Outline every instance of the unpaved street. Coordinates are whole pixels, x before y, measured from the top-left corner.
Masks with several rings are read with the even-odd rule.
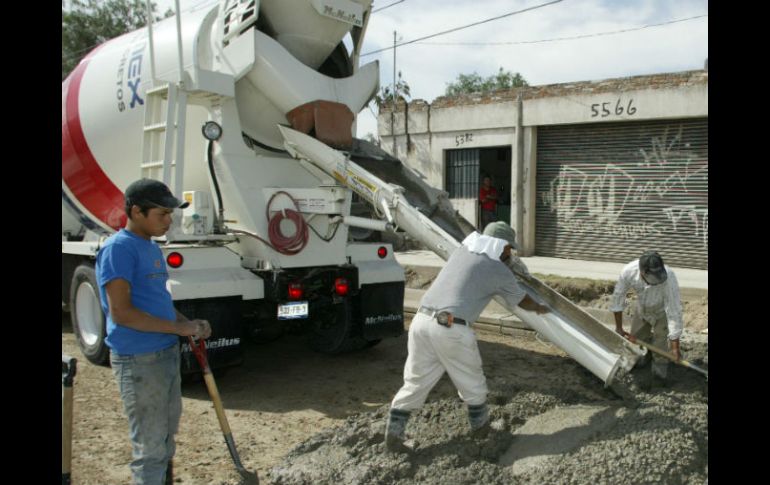
[[[707,428],[708,387],[700,375],[678,366],[672,369],[673,384],[669,390],[640,396],[634,405],[622,401],[593,376],[563,352],[526,331],[516,331],[514,336],[477,331],[489,389],[492,415],[500,429],[487,443],[474,443],[465,438],[465,413],[447,376],[435,387],[422,411],[414,417],[407,432],[419,441],[415,457],[383,457],[381,441],[386,407],[401,384],[407,337],[385,340],[374,348],[342,356],[328,356],[311,351],[300,336],[288,335],[270,344],[245,343],[245,364],[215,376],[244,467],[259,472],[261,483],[701,483],[707,476],[708,439]],[[72,475],[74,484],[130,484],[131,449],[119,394],[110,369],[89,364],[78,350],[67,313],[62,315],[62,351],[78,358],[79,365],[74,387],[74,428]],[[558,455],[557,463],[511,479],[508,468],[498,464],[513,441],[513,433],[531,418],[555,409],[575,405],[597,406],[615,414],[616,425],[596,435],[585,447]],[[203,381],[183,385],[183,412],[175,462],[176,482],[191,484],[239,484]],[[707,336],[690,334],[682,340],[682,350],[700,365],[708,366]],[[622,473],[611,466],[620,462]]]
[[[341,356],[329,356],[310,351],[300,336],[288,336],[265,345],[246,344],[244,365],[227,371],[225,375],[217,377],[217,383],[243,464],[248,469],[261,471],[260,476],[277,463],[291,448],[325,428],[340,423],[353,414],[374,410],[389,402],[402,383],[402,371],[406,355],[406,334],[397,339],[389,339],[368,350]],[[109,368],[94,366],[84,359],[77,346],[67,313],[62,318],[62,351],[79,359],[74,388],[73,484],[130,483],[129,463],[131,456],[127,425],[116,384]],[[183,411],[175,463],[176,474],[181,484],[239,483],[203,381],[183,385]],[[491,389],[496,376],[512,373],[524,379],[534,378],[541,372],[555,371],[566,372],[565,379],[587,384],[587,391],[599,395],[603,393],[601,382],[592,378],[557,349],[541,344],[530,336],[516,338],[480,333],[480,348]],[[457,396],[446,375],[431,394],[431,400]]]

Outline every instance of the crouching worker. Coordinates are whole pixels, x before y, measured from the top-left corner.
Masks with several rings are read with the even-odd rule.
[[[673,271],[664,265],[662,257],[656,251],[647,251],[638,259],[627,264],[622,271],[614,290],[610,310],[614,312],[617,333],[634,342],[637,338],[663,350],[670,349],[677,359],[681,359],[679,340],[683,330],[682,309],[677,279]],[[651,387],[663,387],[666,383],[669,360],[656,354],[652,354],[652,378]],[[638,297],[629,335],[623,328],[623,311],[626,304],[625,300],[627,292],[633,288]],[[647,361],[646,357],[637,364],[642,365]]]
[[[500,221],[487,224],[483,236],[475,232],[466,237],[462,244],[451,256],[423,298],[410,326],[408,336],[408,355],[404,370],[404,383],[393,399],[386,425],[385,440],[387,449],[391,451],[409,451],[404,442],[406,425],[412,411],[419,409],[424,403],[430,391],[446,371],[468,409],[468,417],[472,435],[479,437],[485,436],[489,429],[489,413],[486,401],[488,391],[476,338],[471,326],[495,294],[503,297],[509,305],[544,314],[549,309],[531,299],[519,285],[505,262],[511,257],[511,250],[516,247],[514,229]]]

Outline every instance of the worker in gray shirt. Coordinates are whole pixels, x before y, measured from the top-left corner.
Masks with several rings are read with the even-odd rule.
[[[393,399],[386,426],[386,448],[391,451],[409,451],[404,442],[406,424],[412,411],[419,409],[424,403],[430,391],[446,371],[457,389],[460,397],[468,406],[468,415],[472,436],[485,436],[489,429],[489,415],[486,399],[488,390],[474,331],[470,326],[494,296],[499,295],[511,306],[519,306],[526,310],[544,313],[549,309],[531,299],[519,285],[506,263],[511,257],[511,250],[516,247],[514,230],[507,224],[499,221],[488,224],[482,235],[475,232],[466,237],[462,244],[451,256],[423,298],[410,326],[408,336],[408,355],[404,370],[404,383]]]

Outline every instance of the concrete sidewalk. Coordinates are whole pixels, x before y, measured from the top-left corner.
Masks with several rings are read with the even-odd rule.
[[[532,273],[570,277],[576,277],[616,281],[626,263],[587,261],[535,256],[521,258]],[[429,250],[416,251],[396,252],[395,257],[402,266],[413,266],[444,267],[445,261]],[[708,290],[708,271],[685,268],[671,267],[675,273],[681,289]]]

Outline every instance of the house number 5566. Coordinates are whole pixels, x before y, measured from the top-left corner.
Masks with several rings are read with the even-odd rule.
[[[614,104],[614,109],[612,102],[595,103],[591,105],[591,117],[598,117],[596,116],[606,117],[612,114],[619,116],[623,115],[624,113],[628,115],[633,115],[637,112],[637,108],[633,104],[633,99],[629,100],[627,105],[624,106],[619,98]]]

